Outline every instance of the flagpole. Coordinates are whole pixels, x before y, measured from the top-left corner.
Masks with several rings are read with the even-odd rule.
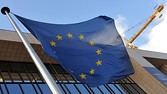
[[[59,89],[57,84],[56,84],[54,80],[47,69],[46,68],[43,63],[34,50],[24,35],[16,24],[12,18],[9,13],[10,13],[10,9],[7,7],[3,7],[1,10],[2,14],[6,15],[14,28],[21,39],[24,45],[28,51],[35,64],[43,77],[50,89],[53,94],[62,94],[61,90]]]

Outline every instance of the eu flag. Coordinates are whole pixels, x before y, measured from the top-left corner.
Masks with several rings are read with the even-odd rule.
[[[73,24],[54,24],[39,22],[24,18],[17,15],[15,15],[18,20],[21,21],[24,26],[40,41],[45,53],[51,57],[58,61],[61,66],[74,77],[81,82],[86,84],[92,87],[94,87],[121,79],[130,75],[134,73],[134,70],[131,64],[130,60],[123,42],[115,27],[114,21],[112,18],[105,16],[100,16],[87,21]]]

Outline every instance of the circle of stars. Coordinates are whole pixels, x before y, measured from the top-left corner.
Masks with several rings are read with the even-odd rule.
[[[88,72],[89,73],[80,73],[79,77],[80,75],[80,79],[84,79],[82,80],[86,79],[87,75],[85,74],[89,74],[91,76],[95,74],[95,68],[91,68]],[[66,36],[68,39],[72,39],[74,37],[72,33],[67,33]],[[97,67],[102,65],[102,60],[97,60],[95,63]],[[98,55],[102,55],[102,50],[98,49],[95,51],[96,55],[100,56]],[[59,41],[63,40],[63,36],[62,36],[58,34],[56,37],[57,40]],[[79,40],[84,40],[85,38],[83,34],[81,34],[78,36]],[[54,47],[56,47],[56,42],[52,40],[51,42],[50,40],[50,45]],[[96,43],[92,40],[91,40],[88,42],[90,46],[94,46],[95,44]]]

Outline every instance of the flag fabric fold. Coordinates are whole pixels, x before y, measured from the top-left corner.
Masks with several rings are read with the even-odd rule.
[[[100,16],[87,21],[73,24],[54,24],[39,22],[24,18],[17,15],[14,16],[35,36],[40,42],[45,53],[49,56],[53,58],[69,73],[79,81],[92,87],[94,87],[121,79],[130,75],[134,73],[134,70],[131,64],[130,60],[123,42],[115,27],[114,21],[112,18],[105,16]]]

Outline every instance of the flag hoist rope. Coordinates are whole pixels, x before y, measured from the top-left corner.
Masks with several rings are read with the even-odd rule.
[[[59,89],[57,84],[56,84],[54,80],[47,69],[46,68],[43,63],[34,50],[24,35],[18,27],[12,18],[9,13],[10,11],[11,10],[7,7],[3,7],[1,10],[2,14],[6,15],[13,26],[17,33],[21,39],[24,45],[28,51],[35,64],[40,72],[42,76],[46,82],[46,83],[49,87],[52,93],[55,94],[62,94],[61,90]]]

